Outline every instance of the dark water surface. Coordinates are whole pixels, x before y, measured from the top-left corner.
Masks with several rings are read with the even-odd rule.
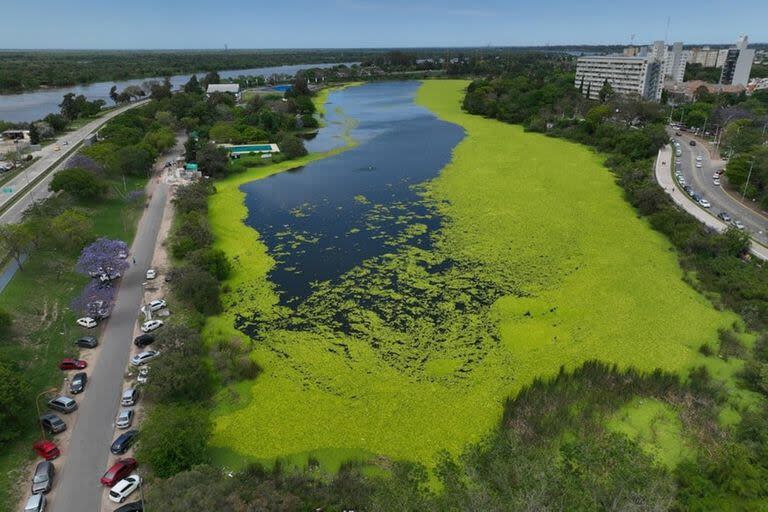
[[[451,151],[464,135],[462,127],[439,120],[431,112],[413,103],[419,82],[370,83],[330,94],[326,117],[329,126],[321,129],[318,139],[333,146],[335,137],[325,137],[323,130],[338,135],[338,126],[333,123],[347,116],[358,122],[350,135],[360,143],[356,148],[297,169],[245,184],[240,188],[246,195],[246,205],[249,212],[246,223],[259,232],[277,263],[269,276],[281,293],[281,303],[292,303],[307,297],[312,291],[311,282],[333,280],[366,259],[394,251],[401,241],[427,248],[430,243],[430,233],[440,227],[440,219],[430,207],[421,200],[418,185],[437,176],[440,170],[450,161]],[[421,224],[421,229],[413,229],[415,224]]]

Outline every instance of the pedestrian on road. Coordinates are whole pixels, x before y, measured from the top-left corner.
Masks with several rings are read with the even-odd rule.
[[[132,261],[135,266],[136,262],[135,257],[133,257],[132,260]]]

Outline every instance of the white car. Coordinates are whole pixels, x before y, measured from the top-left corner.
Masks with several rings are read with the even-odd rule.
[[[706,208],[710,208],[711,206],[710,202],[707,200],[703,198],[699,200],[699,204],[703,207]]]
[[[714,178],[713,183],[716,186],[720,186],[721,184],[720,180],[719,179],[715,179]]]
[[[703,157],[700,155],[696,157],[696,161],[698,162],[702,162],[703,161]]]
[[[150,369],[150,366],[144,366],[139,370],[137,378],[137,382],[140,384],[146,384],[148,381],[148,377]]]
[[[733,223],[734,227],[735,227],[740,230],[744,230],[745,228],[744,224],[740,221],[738,220],[734,220]]]
[[[130,361],[133,366],[141,366],[145,364],[155,358],[159,355],[159,351],[148,350],[150,351],[145,351],[138,354],[132,357]]]
[[[146,333],[151,332],[161,327],[164,323],[160,320],[150,320],[143,323],[141,327],[142,332]]]
[[[76,320],[76,322],[79,326],[90,329],[96,327],[98,324],[96,320],[90,317],[84,317]]]
[[[132,409],[122,409],[119,413],[116,420],[116,427],[119,429],[125,429],[131,426],[132,424],[134,413]]]
[[[109,492],[109,498],[112,502],[119,503],[123,503],[139,486],[141,482],[141,478],[137,475],[131,475],[120,481],[111,488]]]
[[[155,269],[148,269],[146,272],[146,279],[148,280],[155,279],[157,275]]]
[[[157,299],[152,301],[148,304],[150,311],[154,312],[167,307],[167,304],[165,300],[161,299]]]
[[[702,162],[696,162],[695,166],[697,167],[695,168],[702,168]]]

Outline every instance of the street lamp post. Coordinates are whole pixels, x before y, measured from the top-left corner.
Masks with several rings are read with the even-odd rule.
[[[37,412],[37,421],[40,426],[42,440],[46,440],[45,431],[42,424],[40,420],[41,413],[39,405],[39,398],[44,395],[48,393],[54,393],[57,391],[54,387],[43,391],[38,394],[35,399],[35,403]]]
[[[751,176],[754,164],[754,158],[751,162],[750,167],[748,174],[742,194],[742,200],[744,200],[747,189]]]

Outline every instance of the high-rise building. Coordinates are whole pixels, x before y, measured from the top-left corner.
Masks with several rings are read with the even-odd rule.
[[[580,57],[577,61],[575,85],[586,96],[591,99],[598,99],[601,90],[606,80],[610,85],[615,93],[628,95],[635,94],[647,100],[656,101],[660,100],[663,85],[664,63],[650,56],[655,52],[651,50],[646,56],[607,55],[603,56],[588,56]]]
[[[745,35],[741,35],[738,40],[735,47],[728,49],[723,65],[720,80],[720,84],[729,85],[747,85],[750,77],[752,64],[755,57],[755,50],[747,48],[749,38]]]
[[[683,82],[688,58],[689,58],[689,52],[683,50],[683,42],[677,42],[673,44],[671,52],[667,53],[665,74],[665,78],[678,83]]]

